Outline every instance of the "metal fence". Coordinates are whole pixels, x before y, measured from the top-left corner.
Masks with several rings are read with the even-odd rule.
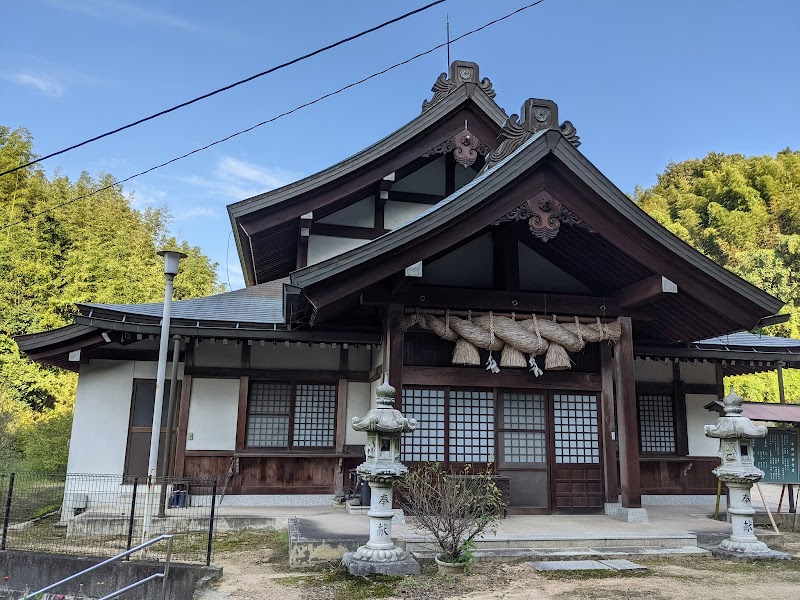
[[[0,550],[23,550],[75,555],[108,557],[127,550],[150,538],[164,534],[174,534],[173,560],[196,564],[211,564],[217,489],[217,480],[159,477],[149,482],[147,477],[125,477],[117,475],[0,472]],[[164,548],[153,548],[136,557],[163,560]]]

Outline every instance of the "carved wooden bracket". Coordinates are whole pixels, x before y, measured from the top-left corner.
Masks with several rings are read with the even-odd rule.
[[[478,155],[485,156],[492,150],[466,128],[436,146],[424,154],[423,158],[437,154],[446,154],[452,151],[456,162],[466,168],[474,164],[477,159]]]
[[[431,89],[435,93],[430,101],[424,100],[422,106],[422,112],[425,112],[440,102],[456,89],[464,83],[471,82],[475,83],[486,93],[489,98],[494,98],[496,94],[489,79],[487,78],[479,79],[479,68],[476,63],[465,61],[454,61],[449,68],[449,80],[446,73],[441,73]]]
[[[545,242],[556,237],[560,229],[561,223],[579,227],[591,232],[595,232],[591,227],[560,202],[554,198],[546,191],[541,191],[532,198],[514,209],[496,221],[495,225],[504,222],[512,222],[527,219],[531,234],[538,239]]]

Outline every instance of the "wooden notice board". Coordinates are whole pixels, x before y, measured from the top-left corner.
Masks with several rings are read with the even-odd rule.
[[[798,430],[774,429],[770,428],[766,437],[754,440],[754,462],[765,474],[762,483],[800,484],[800,468],[798,450]]]

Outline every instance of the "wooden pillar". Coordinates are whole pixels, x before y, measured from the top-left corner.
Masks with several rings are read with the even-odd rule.
[[[777,365],[777,371],[779,391],[779,401],[782,405],[786,403],[783,372],[783,362],[778,360]],[[791,485],[790,488],[791,491]]]
[[[600,399],[602,422],[605,503],[618,503],[619,495],[619,486],[616,441],[615,435],[614,400],[614,386],[613,382],[614,364],[612,346],[607,343],[600,343],[601,377],[602,386]]]
[[[192,387],[192,376],[186,374],[187,368],[194,366],[194,347],[196,340],[188,337],[185,344],[184,357],[184,375],[181,384],[181,390],[180,401],[178,411],[177,430],[176,434],[174,466],[174,476],[179,477],[183,477],[185,473],[185,457],[188,426],[188,420]]]
[[[400,304],[389,304],[387,312],[388,352],[388,362],[383,363],[388,366],[388,373],[389,383],[396,389],[396,397],[395,406],[401,407],[402,391],[402,384],[404,333],[399,326],[399,322],[404,314],[404,306]]]
[[[639,433],[636,402],[632,332],[632,325],[630,317],[619,317],[618,321],[621,327],[621,337],[615,348],[614,356],[615,360],[616,397],[620,467],[620,483],[623,508],[641,508]]]
[[[688,443],[688,431],[686,403],[686,398],[681,377],[680,362],[673,362],[673,403],[674,417],[676,454],[680,456],[689,456]]]
[[[238,407],[237,418],[237,424],[235,444],[235,452],[238,453],[245,449],[246,443],[247,419],[248,398],[249,390],[249,375],[240,375],[239,380]],[[247,342],[243,342],[242,347],[240,363],[242,369],[250,369],[250,364],[251,348]],[[241,492],[241,475],[238,465],[238,459],[235,458],[234,476],[231,482],[233,492],[237,494]]]
[[[715,369],[716,383],[717,393],[719,400],[723,399],[725,395],[724,382],[724,375],[723,368],[721,363],[715,363]]]

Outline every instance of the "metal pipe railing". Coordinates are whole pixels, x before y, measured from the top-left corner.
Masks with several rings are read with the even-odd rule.
[[[163,573],[156,573],[101,598],[100,600],[109,600],[118,596],[145,583],[158,579],[162,579],[162,587],[160,595],[160,600],[166,600],[167,585],[170,567],[173,541],[174,536],[170,534],[165,534],[147,541],[133,548],[59,581],[29,594],[28,597],[35,598],[64,584],[112,563],[120,560],[161,541],[167,540],[167,548]]]

